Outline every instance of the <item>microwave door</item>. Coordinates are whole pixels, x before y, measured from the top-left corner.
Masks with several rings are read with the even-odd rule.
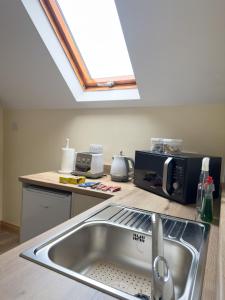
[[[157,156],[157,160],[154,155],[141,156],[141,160],[136,159],[136,183],[140,183],[138,185],[149,190],[154,191],[163,195],[167,195],[171,193],[172,179],[172,169],[174,164],[171,157],[165,156]],[[167,192],[166,194],[163,190],[163,179],[164,181],[164,188]],[[169,158],[171,162],[168,161]]]
[[[160,157],[156,160],[151,157],[145,156],[139,163],[138,170],[136,167],[136,181],[138,181],[142,187],[147,189],[147,190],[151,189],[153,191],[157,191],[155,190],[162,192],[162,187],[163,171],[163,167],[165,159],[164,157]]]
[[[159,155],[152,153],[145,153],[136,151],[135,160],[135,170],[134,183],[138,186],[142,188],[160,195],[170,198],[173,191],[173,177],[175,165],[175,161],[174,157],[163,155]]]

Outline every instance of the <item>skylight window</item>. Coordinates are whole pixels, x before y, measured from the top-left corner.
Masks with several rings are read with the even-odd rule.
[[[135,78],[121,27],[114,0],[40,0],[51,23],[83,88],[87,90],[106,89],[131,88],[136,87]]]

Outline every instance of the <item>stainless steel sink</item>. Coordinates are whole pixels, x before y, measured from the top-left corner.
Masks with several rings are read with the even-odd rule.
[[[25,251],[21,256],[67,276],[87,284],[122,299],[137,299],[135,295],[140,294],[147,295],[150,300],[151,290],[152,262],[151,219],[151,212],[118,206],[108,206],[102,210],[76,226],[41,245]],[[207,248],[208,236],[210,227],[209,225],[161,215],[163,221],[164,237],[164,254],[173,277],[176,299],[185,300],[195,300],[200,299]]]

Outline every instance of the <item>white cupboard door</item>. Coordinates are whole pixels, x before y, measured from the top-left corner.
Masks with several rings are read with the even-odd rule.
[[[92,207],[93,207],[106,200],[107,199],[104,199],[87,195],[84,195],[76,193],[72,193],[72,202],[71,217],[75,216],[87,210]]]
[[[23,190],[22,208],[21,229],[21,234],[20,236],[21,242],[25,241],[67,220],[70,218],[71,206],[71,193],[66,193],[54,191],[55,190],[50,191],[46,189],[33,188],[29,188],[24,187]]]

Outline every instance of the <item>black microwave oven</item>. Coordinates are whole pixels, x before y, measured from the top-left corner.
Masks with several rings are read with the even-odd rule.
[[[135,151],[134,184],[138,187],[183,204],[196,203],[197,188],[201,170],[202,158],[208,155],[203,155],[187,153],[173,154],[156,153],[149,151]],[[221,161],[221,157],[210,157],[209,171],[209,175],[212,176],[215,184],[214,198],[219,198],[220,183]]]

